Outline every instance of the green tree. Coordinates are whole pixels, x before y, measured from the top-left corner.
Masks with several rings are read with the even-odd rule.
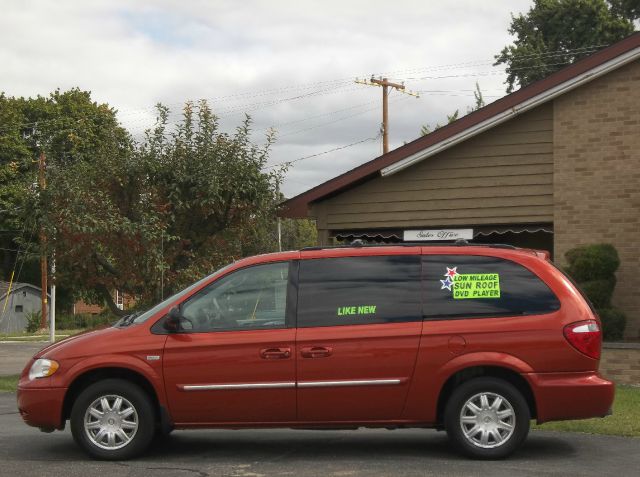
[[[112,291],[116,289],[136,297],[140,304],[151,302],[237,258],[276,249],[275,216],[283,170],[265,168],[273,136],[268,135],[264,146],[256,146],[249,141],[250,123],[248,116],[232,135],[219,131],[217,119],[206,102],[186,104],[181,120],[175,125],[169,125],[169,110],[159,104],[157,124],[138,145],[117,122],[114,110],[107,105],[91,102],[90,93],[75,89],[64,93],[57,91],[47,98],[0,98],[0,117],[8,118],[0,134],[0,199],[3,205],[2,221],[16,232],[44,227],[49,240],[32,248],[35,259],[45,247],[49,257],[55,252],[57,269],[56,282],[72,290],[75,296],[97,303],[107,303],[114,313],[120,313],[112,299]],[[33,184],[37,181],[37,155],[43,150],[47,157],[47,187],[43,190]],[[27,244],[30,233],[20,233],[12,238],[15,247]]]
[[[506,64],[507,80],[507,93],[512,92],[517,84],[522,87],[543,78],[573,62],[591,54],[595,50],[620,40],[634,32],[633,21],[639,17],[638,0],[534,0],[534,6],[525,14],[513,15],[508,32],[516,37],[513,45],[508,45],[495,57],[496,61],[495,65]]]
[[[115,118],[115,111],[105,104],[98,104],[92,101],[90,93],[76,88],[65,92],[57,90],[46,97],[40,96],[33,98],[9,97],[0,93],[0,231],[1,255],[2,277],[7,279],[16,265],[21,274],[14,278],[35,283],[39,283],[39,273],[37,263],[41,247],[37,240],[38,226],[43,225],[52,239],[49,245],[54,245],[56,237],[56,229],[51,212],[54,208],[47,195],[58,187],[55,181],[50,183],[48,191],[40,191],[37,185],[38,155],[42,152],[46,153],[48,167],[47,174],[48,179],[55,179],[55,172],[77,162],[89,162],[100,150],[116,150],[130,148],[129,134],[119,126]],[[63,304],[72,303],[72,297],[63,287],[60,294]],[[15,253],[18,249],[22,252],[18,258]]]

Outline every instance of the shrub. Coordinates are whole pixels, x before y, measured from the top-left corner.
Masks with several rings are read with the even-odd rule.
[[[61,314],[56,316],[56,329],[60,330],[91,329],[106,325],[112,324],[117,318],[110,314],[90,315],[92,314],[79,314],[75,315],[71,314]]]
[[[610,244],[593,244],[580,246],[570,250],[565,254],[568,264],[566,270],[575,280],[596,309],[601,319],[603,328],[603,336],[605,340],[622,340],[626,323],[626,318],[624,314],[610,305],[616,282],[615,273],[620,264],[619,256],[614,246]]]
[[[26,314],[27,323],[26,327],[26,331],[30,333],[36,332],[40,327],[42,315],[41,316],[41,311],[36,311],[34,312],[30,312]]]
[[[607,279],[614,275],[620,264],[620,261],[616,250],[614,246],[610,244],[593,244],[575,247],[567,252],[565,256],[568,263],[567,272],[579,283],[592,280],[602,280]]]
[[[616,282],[615,276],[607,280],[591,280],[580,283],[581,288],[590,300],[596,309],[609,308],[611,307],[611,301]]]
[[[605,308],[597,311],[601,319],[603,328],[603,336],[605,341],[619,341],[623,339],[625,326],[626,326],[626,316],[619,310],[612,308]]]

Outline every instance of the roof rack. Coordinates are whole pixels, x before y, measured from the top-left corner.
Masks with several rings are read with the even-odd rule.
[[[385,247],[404,247],[427,246],[460,246],[483,247],[506,249],[512,249],[514,250],[519,248],[508,244],[474,243],[470,243],[465,240],[457,240],[454,242],[414,242],[384,243],[380,244],[374,243],[366,243],[360,239],[357,239],[348,244],[324,246],[315,246],[302,248],[300,251],[309,251],[329,249],[360,248]]]

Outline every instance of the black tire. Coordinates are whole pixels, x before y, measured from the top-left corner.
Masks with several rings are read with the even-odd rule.
[[[466,456],[477,459],[501,459],[510,455],[521,445],[528,435],[530,424],[530,409],[523,395],[510,383],[500,379],[488,377],[482,377],[469,380],[455,388],[445,408],[444,424],[449,438],[456,448]],[[503,398],[502,404],[498,404],[498,409],[487,409],[477,413],[466,407],[466,403],[474,397],[477,404],[484,393],[491,408],[496,402],[495,395]],[[498,417],[496,412],[501,409],[500,414],[510,416],[503,419]],[[513,431],[509,430],[503,426],[513,424]],[[473,434],[478,422],[481,427]],[[488,440],[483,445],[482,440],[485,435]],[[463,428],[472,435],[467,437]],[[463,425],[463,410],[466,418]],[[492,429],[491,433],[482,429]],[[505,439],[501,443],[498,439]]]
[[[137,385],[129,381],[118,379],[105,379],[89,386],[80,393],[73,405],[71,413],[70,425],[73,437],[77,444],[92,457],[102,460],[125,460],[139,455],[145,451],[153,439],[155,432],[155,414],[153,406],[147,394]],[[131,405],[135,412],[133,416],[137,422],[137,428],[130,439],[125,445],[124,439],[115,442],[114,447],[121,444],[120,448],[106,449],[101,447],[90,438],[85,428],[85,417],[90,406],[103,396],[117,396],[123,398]],[[114,408],[113,401],[110,405]]]

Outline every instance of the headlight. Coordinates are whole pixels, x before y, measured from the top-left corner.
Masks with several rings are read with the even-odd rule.
[[[29,374],[29,379],[32,380],[40,378],[48,377],[52,375],[56,372],[59,367],[59,365],[56,361],[47,359],[37,359],[33,364],[30,369]]]

